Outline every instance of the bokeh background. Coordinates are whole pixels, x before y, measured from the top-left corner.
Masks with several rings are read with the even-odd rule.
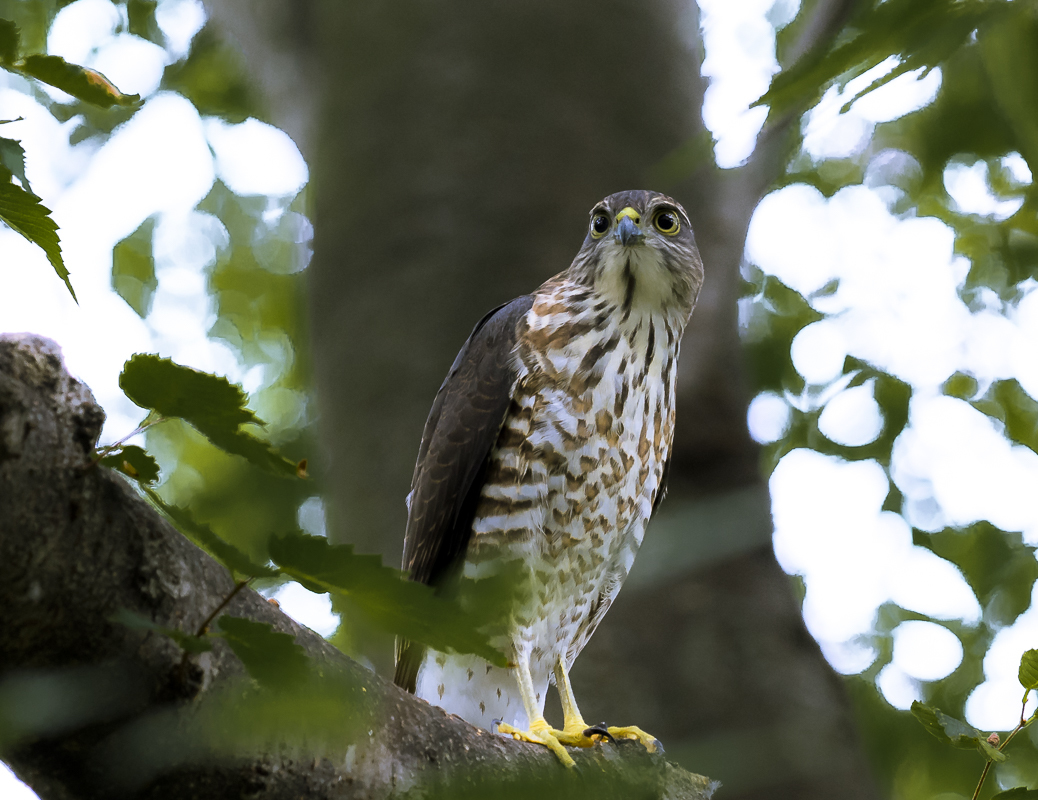
[[[707,283],[683,346],[678,431],[670,492],[619,600],[572,673],[585,716],[652,730],[679,764],[723,781],[725,798],[969,798],[983,763],[978,753],[943,748],[906,712],[914,699],[932,703],[984,730],[1009,730],[1020,715],[1019,654],[1038,645],[1038,611],[1031,609],[1038,562],[1038,225],[1031,170],[1038,154],[1038,19],[1033,3],[891,0],[883,4],[784,0],[452,4],[162,0],[0,0],[0,16],[20,24],[25,52],[49,52],[101,71],[123,91],[143,96],[139,108],[102,110],[0,71],[0,120],[0,135],[22,141],[33,188],[55,213],[78,306],[36,249],[9,229],[0,229],[0,329],[52,336],[106,410],[105,442],[125,436],[144,416],[117,389],[120,366],[133,352],[155,352],[242,383],[270,438],[292,459],[309,458],[312,481],[281,481],[217,450],[187,427],[166,423],[145,435],[163,470],[160,492],[260,559],[269,534],[297,527],[399,561],[408,486],[426,411],[458,348],[484,311],[530,289],[568,265],[583,237],[588,208],[620,188],[660,188],[688,208],[707,269]],[[386,676],[391,645],[354,610],[292,585],[265,585],[284,610]],[[1038,780],[1038,739],[1020,736],[982,794]],[[0,796],[36,797],[9,773],[0,773]],[[776,75],[786,80],[764,105],[754,105]]]

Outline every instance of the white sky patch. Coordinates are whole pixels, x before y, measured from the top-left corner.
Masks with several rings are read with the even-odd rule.
[[[874,379],[870,379],[860,386],[846,389],[828,401],[818,419],[818,427],[821,433],[832,441],[845,446],[862,446],[875,440],[882,431],[883,419],[880,407],[874,396]]]
[[[300,528],[311,535],[326,537],[326,518],[323,500],[317,495],[304,501],[297,511],[297,521]]]
[[[1004,199],[996,196],[991,188],[988,164],[982,160],[978,160],[971,164],[957,162],[949,164],[945,169],[943,176],[944,185],[956,208],[960,213],[987,216],[999,221],[1009,218],[1020,209],[1024,201],[1024,197],[1008,198]],[[1017,166],[1014,162],[1010,161],[1013,167]]]
[[[783,397],[773,392],[763,392],[754,397],[749,405],[747,413],[747,420],[749,432],[752,438],[759,443],[765,444],[776,441],[782,437],[788,427],[790,416],[790,407]]]
[[[909,424],[895,441],[892,453],[892,478],[905,497],[906,514],[911,524],[923,530],[936,531],[949,526],[962,527],[985,519],[1005,531],[1021,531],[1029,545],[1038,543],[1038,454],[1026,447],[1014,444],[1005,438],[997,422],[961,400],[945,396],[916,397],[910,403]]]
[[[703,121],[715,138],[715,159],[721,168],[736,167],[747,159],[754,149],[757,137],[769,110],[765,107],[750,109],[749,105],[766,92],[772,77],[779,69],[775,56],[775,30],[766,17],[774,4],[773,0],[744,0],[738,4],[723,0],[699,0],[700,16],[705,54],[702,70],[703,76],[710,79],[702,107]]]
[[[1026,391],[1034,398],[1038,398],[1038,282],[1030,278],[1019,287],[1024,294],[1014,308],[1008,309],[1008,316],[1017,329],[1008,344],[1009,357],[1011,365],[1010,373],[1016,377]]]
[[[76,0],[57,13],[48,36],[48,50],[50,54],[62,56],[67,61],[94,69],[102,73],[124,93],[147,96],[157,91],[165,66],[171,59],[164,48],[128,33],[115,33],[117,26],[124,22],[122,10],[107,0]],[[41,84],[51,97],[61,101],[72,100],[69,95]]]
[[[1008,730],[1014,727],[1020,718],[1021,702],[1024,692],[1018,680],[1018,670],[1021,657],[1025,651],[1035,648],[1038,638],[1038,583],[1032,589],[1030,608],[1010,625],[1002,629],[996,635],[983,661],[985,682],[976,688],[965,703],[966,721],[982,730]],[[1026,709],[1027,716],[1033,713],[1036,704],[1035,693],[1031,692]]]
[[[875,648],[865,643],[853,640],[838,642],[822,640],[819,644],[824,656],[834,669],[844,675],[852,675],[861,673],[874,663],[878,653]]]
[[[832,375],[839,353],[833,354],[837,329],[846,345],[846,351],[913,385],[939,385],[960,367],[974,320],[957,293],[969,270],[967,260],[954,254],[954,231],[936,218],[898,218],[890,213],[882,197],[866,186],[846,187],[827,199],[813,187],[795,183],[763,198],[750,224],[746,256],[767,273],[809,298],[812,306],[830,317],[819,324],[828,331],[806,355],[798,354],[799,371]],[[838,286],[834,293],[812,298],[812,294],[836,279]]]
[[[956,669],[962,661],[963,647],[957,636],[946,627],[926,621],[906,621],[897,626],[893,632],[893,654],[892,663],[910,677],[923,681],[932,681],[944,678]]]
[[[167,49],[172,59],[177,60],[187,55],[193,37],[201,30],[206,20],[205,10],[200,0],[160,0],[155,12],[156,21],[166,40]]]
[[[885,699],[894,707],[900,710],[908,710],[914,701],[922,700],[919,683],[892,662],[882,668],[876,678],[876,685]]]
[[[290,137],[281,130],[252,118],[238,124],[229,124],[217,118],[208,118],[205,122],[205,132],[215,157],[217,174],[230,189],[239,195],[292,195],[298,192],[308,180],[308,168],[297,147]]]
[[[892,57],[852,80],[841,91],[834,85],[826,91],[821,100],[805,117],[803,148],[814,160],[848,157],[860,152],[868,142],[877,123],[895,119],[929,104],[936,96],[941,84],[941,74],[939,69],[932,70],[923,78],[921,69],[902,75],[867,94],[853,104],[847,112],[840,113],[843,106],[860,91],[895,68],[899,60]]]
[[[281,610],[297,622],[308,627],[320,635],[326,637],[332,635],[338,627],[339,621],[338,615],[332,612],[332,604],[328,595],[312,593],[298,583],[290,582],[281,587],[271,596],[278,601]]]
[[[48,54],[59,56],[70,62],[83,65],[89,60],[93,52],[113,37],[116,28],[123,19],[119,8],[108,0],[77,0],[59,11],[53,20],[48,36]]]
[[[21,120],[3,125],[3,137],[19,140],[26,154],[26,175],[34,193],[43,198],[45,205],[51,208],[56,197],[86,169],[97,148],[92,143],[84,142],[74,146],[69,144],[70,133],[80,124],[80,118],[75,117],[61,124],[47,110],[28,95],[12,89],[0,89],[0,118]],[[0,73],[0,86],[5,77]]]
[[[124,33],[113,37],[82,65],[88,66],[100,72],[117,86],[125,94],[140,94],[143,98],[151,95],[158,89],[166,65],[169,61],[168,55],[162,47],[134,35]]]
[[[790,355],[794,367],[808,384],[823,385],[830,383],[841,376],[848,351],[847,343],[843,335],[839,322],[824,319],[806,326],[797,333],[791,344]]]
[[[1026,186],[1032,182],[1032,174],[1026,161],[1019,152],[1012,152],[1000,160],[1003,167],[1008,170],[1015,181],[1022,186]]]
[[[961,619],[972,624],[980,620],[980,608],[975,596],[957,568],[926,549],[913,545],[911,530],[902,517],[881,508],[890,486],[883,469],[874,461],[848,462],[805,449],[797,449],[784,456],[770,478],[776,556],[785,571],[805,576],[804,618],[810,631],[820,641],[843,644],[871,631],[878,606],[890,600],[903,607],[938,619]]]
[[[15,776],[13,772],[4,764],[0,761],[0,796],[6,800],[38,800],[37,794],[30,788]]]

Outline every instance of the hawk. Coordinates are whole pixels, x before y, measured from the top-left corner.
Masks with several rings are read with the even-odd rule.
[[[575,764],[564,746],[590,746],[605,736],[638,739],[652,752],[659,743],[638,727],[588,727],[579,712],[568,677],[572,664],[606,613],[629,572],[649,520],[664,495],[675,423],[675,383],[679,344],[703,281],[703,267],[685,210],[669,197],[648,190],[613,193],[592,208],[586,239],[570,266],[532,293],[492,310],[480,320],[461,350],[437,394],[425,426],[409,499],[403,566],[413,580],[444,588],[458,575],[481,577],[497,563],[518,562],[527,591],[502,623],[507,635],[498,642],[512,664],[505,670],[476,656],[430,651],[413,642],[398,642],[395,683],[476,725],[550,747],[567,767]],[[547,686],[554,680],[563,705],[564,728],[552,729],[543,716]]]

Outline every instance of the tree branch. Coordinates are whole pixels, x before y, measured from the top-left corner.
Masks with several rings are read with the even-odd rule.
[[[43,338],[24,334],[0,336],[0,602],[5,613],[0,635],[0,742],[5,762],[43,798],[107,798],[127,792],[127,775],[112,769],[111,751],[162,753],[160,741],[137,741],[127,750],[128,730],[139,740],[160,715],[192,708],[243,677],[242,665],[222,640],[215,639],[213,651],[190,658],[190,670],[179,670],[182,652],[165,636],[132,630],[109,621],[115,611],[126,608],[165,626],[193,632],[235,587],[229,573],[175,530],[116,474],[89,462],[104,416],[87,388],[66,373],[56,344]],[[405,693],[356,664],[311,631],[298,625],[248,588],[228,602],[228,613],[265,622],[294,637],[324,672],[335,671],[354,693],[363,692],[366,702],[342,707],[352,726],[364,732],[334,751],[308,752],[297,742],[276,743],[267,753],[220,759],[208,752],[137,778],[131,793],[151,798],[298,797],[425,797],[437,789],[452,797],[523,790],[582,792],[594,784],[597,796],[709,798],[712,784],[636,747],[603,746],[573,753],[579,768],[567,773],[547,750],[483,732]]]

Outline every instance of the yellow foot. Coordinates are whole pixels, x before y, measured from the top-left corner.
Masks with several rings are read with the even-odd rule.
[[[499,723],[497,727],[499,732],[510,735],[517,740],[530,742],[543,745],[552,750],[564,766],[568,768],[575,768],[575,762],[566,750],[557,734],[565,734],[565,732],[553,730],[544,719],[533,721],[528,731],[521,731],[505,723]]]
[[[627,739],[641,742],[650,753],[663,752],[663,747],[659,740],[650,734],[635,726],[627,726],[625,727],[608,727],[607,730],[610,735],[617,739]]]

